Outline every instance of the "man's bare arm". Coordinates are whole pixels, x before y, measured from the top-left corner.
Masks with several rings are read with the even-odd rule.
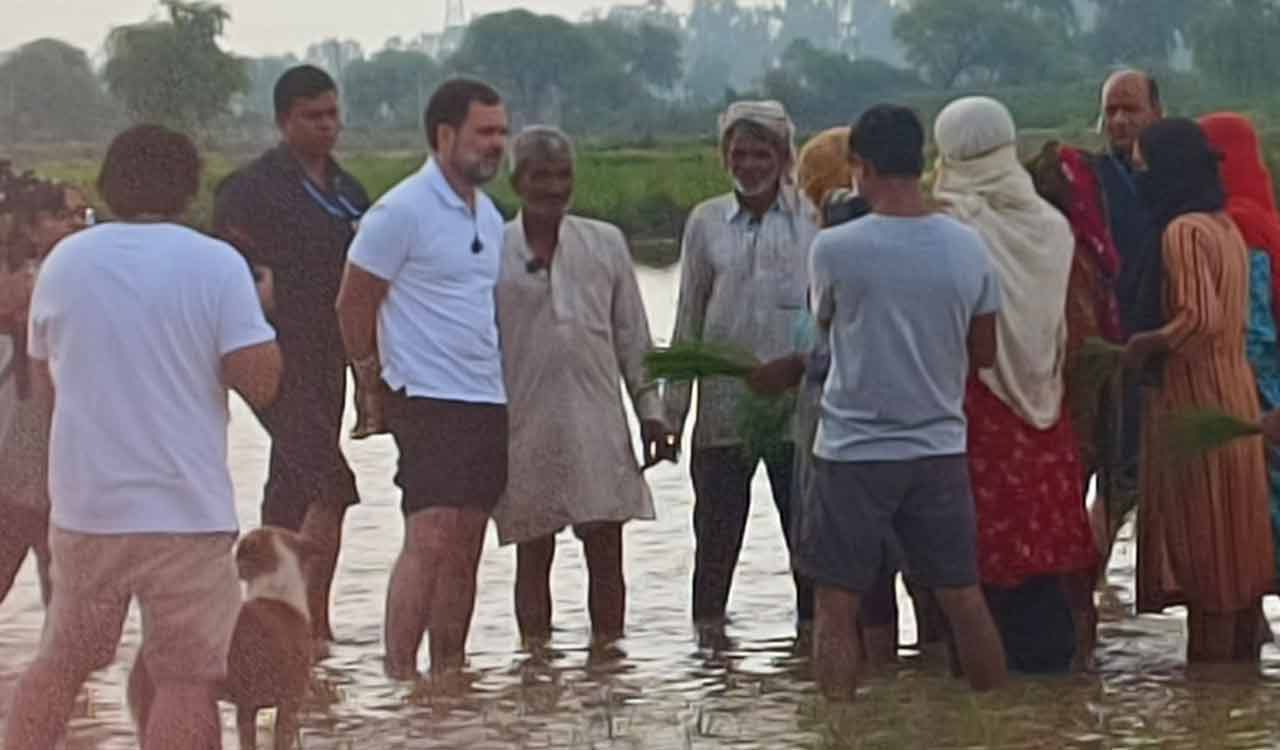
[[[996,313],[976,316],[971,322],[967,340],[967,345],[970,361],[970,369],[974,372],[984,369],[989,369],[995,365],[998,347],[996,317]]]
[[[377,313],[389,289],[389,282],[349,262],[345,269],[336,305],[345,350],[350,361],[358,363],[377,356],[376,328]]]
[[[382,380],[382,371],[377,342],[377,312],[388,292],[389,282],[349,262],[345,269],[336,305],[345,349],[355,376],[356,423],[351,433],[352,439],[362,439],[387,431],[384,401],[386,387]]]
[[[251,407],[260,409],[270,405],[275,399],[278,393],[283,367],[282,355],[276,342],[270,341],[235,350],[222,357],[223,382],[228,387],[240,394]]]

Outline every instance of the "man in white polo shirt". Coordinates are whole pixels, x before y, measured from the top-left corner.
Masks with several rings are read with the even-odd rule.
[[[111,143],[97,185],[117,221],[93,227],[59,242],[41,268],[30,305],[28,346],[34,367],[33,388],[54,389],[50,458],[52,593],[40,649],[17,689],[5,739],[7,750],[52,750],[66,727],[79,689],[91,672],[112,662],[132,598],[138,598],[143,620],[142,659],[155,690],[152,699],[138,694],[141,746],[149,748],[219,748],[221,729],[215,702],[242,597],[231,552],[238,526],[227,456],[228,389],[234,389],[258,409],[275,398],[282,367],[273,329],[266,323],[248,266],[233,248],[177,223],[199,188],[200,160],[188,137],[155,125],[128,129]]]
[[[396,482],[401,489],[406,526],[403,548],[390,576],[385,625],[385,666],[389,677],[409,679],[417,674],[417,655],[424,633],[429,633],[432,672],[461,668],[476,592],[476,577],[486,525],[506,483],[508,421],[494,300],[504,229],[503,219],[490,199],[478,188],[496,175],[505,149],[507,115],[499,95],[489,85],[470,79],[453,79],[441,85],[430,99],[424,116],[431,156],[422,169],[390,190],[364,217],[350,252],[337,306],[344,339],[357,378],[358,437],[389,429],[400,451]]]

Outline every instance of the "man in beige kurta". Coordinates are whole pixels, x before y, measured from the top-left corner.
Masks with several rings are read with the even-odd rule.
[[[584,543],[589,571],[593,631],[597,640],[616,640],[622,629],[621,525],[631,519],[654,519],[653,500],[634,451],[623,398],[623,384],[640,421],[645,443],[661,442],[666,436],[661,398],[647,378],[642,359],[651,345],[650,332],[627,244],[621,230],[609,224],[565,214],[572,188],[572,152],[564,135],[549,128],[531,128],[512,145],[516,166],[513,182],[522,197],[540,196],[539,207],[525,199],[522,213],[507,226],[496,300],[510,419],[509,476],[507,489],[494,514],[501,544],[518,543],[516,606],[521,632],[528,644],[547,639],[550,629],[549,574],[556,532],[570,526]]]

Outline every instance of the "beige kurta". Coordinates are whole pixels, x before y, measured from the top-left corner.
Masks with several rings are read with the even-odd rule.
[[[502,544],[532,540],[581,523],[655,518],[652,497],[638,465],[621,391],[624,383],[640,419],[662,419],[662,402],[646,376],[642,358],[651,345],[649,328],[627,244],[620,230],[608,224],[578,217],[566,217],[550,269],[529,270],[530,255],[520,217],[507,225],[497,294],[497,308],[510,422],[509,473],[506,492],[493,513]]]

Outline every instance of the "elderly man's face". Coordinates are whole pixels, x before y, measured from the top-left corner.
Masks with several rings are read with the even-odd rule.
[[[1118,153],[1131,153],[1140,133],[1161,118],[1161,112],[1152,102],[1149,82],[1145,75],[1137,73],[1128,73],[1115,76],[1104,89],[1103,112],[1106,134],[1111,148]]]
[[[733,177],[736,189],[743,197],[757,197],[776,189],[780,180],[784,163],[784,156],[774,143],[735,129],[728,146],[727,155],[728,168]]]
[[[550,218],[562,217],[567,213],[573,197],[575,172],[573,160],[567,157],[548,159],[529,159],[520,164],[514,180],[514,187],[521,199],[524,210],[527,214]]]
[[[474,185],[479,186],[491,180],[497,175],[505,150],[508,131],[507,113],[503,104],[485,105],[478,102],[472,102],[466,118],[458,129],[446,124],[440,128],[440,153],[454,169]]]

